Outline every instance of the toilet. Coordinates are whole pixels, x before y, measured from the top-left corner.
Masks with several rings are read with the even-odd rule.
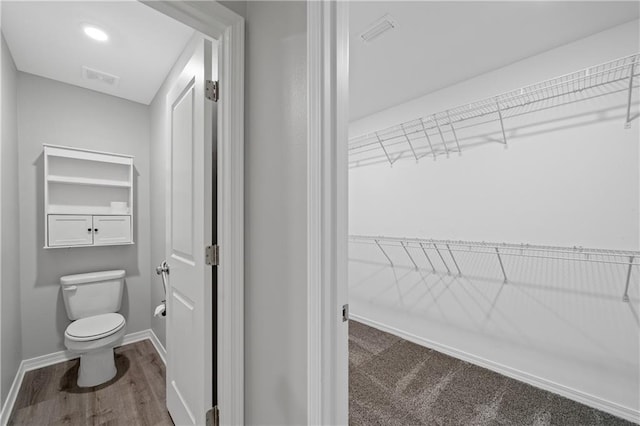
[[[123,292],[125,274],[125,270],[113,270],[64,276],[60,278],[64,302],[69,319],[73,321],[65,330],[65,345],[69,351],[80,355],[80,365],[77,383],[79,387],[90,387],[99,385],[112,379],[117,373],[115,365],[113,348],[121,344],[125,333],[126,319],[116,311],[120,309]]]

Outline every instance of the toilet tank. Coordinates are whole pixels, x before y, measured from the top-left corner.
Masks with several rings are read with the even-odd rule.
[[[123,292],[125,274],[125,270],[113,270],[63,276],[60,280],[64,302],[69,319],[75,320],[95,315],[117,312],[120,308]]]

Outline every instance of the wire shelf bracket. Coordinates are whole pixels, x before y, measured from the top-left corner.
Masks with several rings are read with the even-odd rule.
[[[433,118],[439,133],[442,140],[443,146],[444,146],[447,158],[449,158],[449,150],[447,144],[440,126],[437,120],[437,118],[434,113]]]
[[[436,270],[431,260],[424,247],[423,243],[419,243],[419,245],[420,247],[431,267],[434,274],[436,271]]]
[[[458,272],[458,276],[461,276],[462,274],[457,262],[454,256],[449,244],[446,244],[447,249],[449,252],[449,253]]]
[[[447,270],[448,275],[452,275],[451,272],[451,271],[447,263],[441,253],[439,249],[435,243],[433,243],[433,247],[434,247],[436,251],[444,265]]]
[[[634,256],[630,256],[629,261],[629,265],[628,267],[626,280],[625,289],[622,300],[624,301],[622,302],[629,302],[630,300],[628,295],[629,283],[630,285],[631,270],[634,263]]]
[[[496,102],[496,107],[500,123],[502,135],[503,137],[503,142],[506,150],[508,148],[506,135],[505,131],[503,118],[501,109],[499,103],[499,102],[496,98],[495,104]]]
[[[461,156],[462,152],[460,147],[459,140],[456,133],[455,128],[451,119],[449,111],[447,110],[446,112],[449,123],[449,125],[453,134],[456,144],[458,152],[458,155]]]
[[[634,61],[630,67],[629,77],[628,96],[626,119],[626,121],[624,126],[626,130],[627,129],[631,128],[631,120],[632,122],[631,113],[632,93],[634,72],[636,63]]]
[[[420,118],[420,122],[422,129],[423,132],[427,141],[431,152],[433,157],[433,160],[436,161],[437,157],[436,153],[433,147],[430,136],[426,130],[424,123],[424,119]]]
[[[382,140],[376,131],[376,135],[379,143],[388,161],[391,166],[393,165],[393,162],[390,157],[384,145]]]
[[[380,250],[389,262],[390,266],[392,267],[394,266],[392,261],[384,249],[383,249],[378,240],[374,240],[376,244]]]
[[[419,159],[416,153],[409,137],[410,136],[408,136],[403,124],[401,124],[401,128],[405,138],[416,161],[416,164],[419,160]]]
[[[495,249],[500,266],[502,273],[504,277],[504,281],[503,281],[505,284],[508,283],[507,275],[506,274],[502,259],[500,255],[499,248],[497,247],[495,247]]]
[[[409,252],[404,242],[401,242],[402,247],[410,260],[414,266],[414,269],[417,270],[420,268],[418,266]]]

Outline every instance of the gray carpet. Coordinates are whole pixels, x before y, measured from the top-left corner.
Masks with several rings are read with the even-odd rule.
[[[349,339],[349,423],[354,426],[365,425],[550,425],[568,426],[577,425],[633,425],[631,423],[608,414],[493,372],[456,359],[354,321],[350,321]]]

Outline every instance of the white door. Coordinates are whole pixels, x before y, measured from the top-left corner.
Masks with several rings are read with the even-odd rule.
[[[130,243],[132,242],[131,233],[131,217],[127,215],[125,216],[93,216],[94,240],[94,245],[104,245]]]
[[[170,268],[167,292],[167,362],[166,379],[167,407],[175,425],[205,425],[206,411],[212,407],[214,379],[213,362],[212,267],[205,264],[205,247],[212,244],[213,226],[213,130],[213,102],[205,98],[205,81],[212,78],[212,43],[203,40],[167,95],[167,104],[170,127],[170,158],[168,163],[166,227],[167,231],[166,258]]]
[[[66,246],[83,245],[89,245],[93,244],[92,217],[84,215],[48,215],[48,247]]]

